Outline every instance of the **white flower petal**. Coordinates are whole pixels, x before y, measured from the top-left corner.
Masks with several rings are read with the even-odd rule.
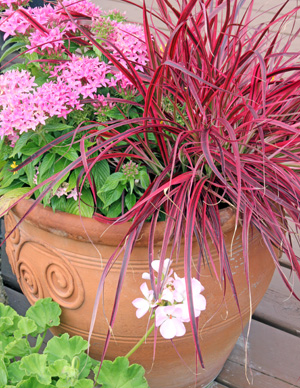
[[[176,329],[172,319],[167,319],[160,327],[160,332],[162,336],[166,339],[171,339],[175,337],[176,335]]]

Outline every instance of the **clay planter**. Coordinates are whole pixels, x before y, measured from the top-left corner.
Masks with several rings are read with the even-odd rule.
[[[81,335],[87,339],[94,304],[94,300],[102,269],[129,225],[119,225],[110,227],[100,224],[94,220],[59,212],[53,213],[51,209],[38,205],[7,241],[7,253],[12,267],[23,291],[31,303],[42,297],[51,297],[62,306],[61,326],[53,330],[54,334],[68,332],[72,335]],[[240,316],[231,290],[228,284],[224,303],[223,292],[216,278],[211,275],[209,267],[205,265],[201,270],[201,281],[205,288],[204,294],[207,299],[207,310],[201,314],[199,325],[199,335],[205,366],[205,371],[198,367],[197,387],[204,387],[218,375],[235,344],[242,330]],[[191,333],[188,329],[186,336],[174,339],[174,345],[184,361],[180,359],[171,342],[164,339],[158,333],[155,360],[152,367],[153,351],[153,339],[149,338],[129,360],[144,365],[150,388],[180,388],[195,387],[195,352]],[[141,277],[142,273],[148,271],[147,262],[147,245],[149,225],[146,225],[141,236],[132,253],[123,288],[120,304],[112,338],[108,349],[107,358],[113,359],[117,356],[125,355],[146,332],[148,317],[137,319],[135,315],[136,310],[131,303],[135,298],[142,296],[139,288],[143,281]],[[273,262],[257,231],[253,230],[251,235],[250,252],[251,297],[254,310],[266,291],[274,271]],[[90,355],[96,358],[100,356],[108,328],[106,317],[110,318],[121,261],[117,261],[107,277],[103,300],[100,304],[97,320],[92,338]],[[249,320],[250,308],[248,288],[244,272],[244,266],[241,242],[241,229],[238,227],[232,247],[232,255],[230,262],[238,294],[244,325]],[[10,231],[30,205],[31,201],[22,201],[5,218],[6,231]],[[234,223],[234,215],[230,209],[223,209],[222,220],[228,250],[232,242]],[[164,223],[160,223],[156,232],[156,254],[158,258]],[[179,276],[183,276],[183,265],[181,260],[177,263],[171,266]],[[214,262],[218,268],[218,257],[215,253]]]

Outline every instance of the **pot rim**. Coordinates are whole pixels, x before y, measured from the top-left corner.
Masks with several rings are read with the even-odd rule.
[[[28,214],[23,222],[27,222],[55,235],[62,236],[75,240],[97,243],[103,243],[109,245],[117,245],[117,242],[121,241],[131,226],[131,222],[117,223],[110,225],[102,223],[92,218],[83,217],[76,215],[58,211],[53,212],[51,207],[45,207],[39,202],[36,207]],[[223,232],[226,233],[232,231],[235,225],[235,212],[230,206],[220,210],[220,218]],[[16,204],[10,212],[14,214],[19,220],[26,213],[35,201],[32,199],[24,199]],[[136,244],[138,246],[144,246],[148,245],[150,230],[150,223],[145,223],[143,227],[139,238]],[[157,224],[155,236],[155,244],[162,241],[166,222],[160,220]]]

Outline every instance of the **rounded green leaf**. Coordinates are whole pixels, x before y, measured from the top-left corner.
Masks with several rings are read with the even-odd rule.
[[[17,384],[16,388],[53,388],[53,385],[45,384],[40,383],[35,377],[30,377],[30,378]]]
[[[50,384],[51,382],[51,376],[47,369],[47,357],[46,355],[38,354],[31,354],[27,356],[22,358],[20,365],[20,369],[24,371],[27,376],[34,376],[40,383],[45,384]]]
[[[22,317],[18,323],[18,331],[17,329],[14,333],[15,338],[18,339],[23,338],[21,337],[26,336],[36,331],[37,330],[37,326],[33,320],[29,318],[25,317]]]
[[[61,313],[61,309],[60,309],[59,305],[50,298],[45,298],[39,300],[32,306],[28,309],[26,313],[26,317],[33,320],[37,326],[37,330],[32,333],[33,336],[45,332],[48,328],[59,325],[60,321],[59,317]]]
[[[68,334],[66,333],[59,337],[54,337],[49,341],[43,353],[48,355],[48,360],[50,363],[60,359],[64,359],[71,362],[75,356],[78,356],[84,352],[88,347],[88,342],[81,337],[77,336],[70,338]]]
[[[20,370],[20,365],[21,361],[16,361],[7,366],[8,378],[9,382],[13,384],[16,384],[23,380],[25,373],[21,368]]]
[[[129,362],[127,358],[123,357],[118,357],[115,361],[111,361],[105,360],[102,365],[100,373],[97,379],[97,383],[101,384],[101,388],[149,388],[148,384],[144,376],[145,372],[144,368],[138,364],[134,364],[129,366]],[[97,367],[93,370],[97,377],[98,369]]]

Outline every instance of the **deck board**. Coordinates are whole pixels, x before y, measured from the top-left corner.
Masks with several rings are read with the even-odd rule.
[[[263,299],[255,311],[254,318],[260,321],[300,337],[300,302],[291,295],[277,271],[275,271],[273,278],[268,290]],[[300,297],[300,284],[295,277],[293,277],[288,269],[283,268],[283,271],[290,283],[295,293]]]
[[[257,321],[252,320],[250,334],[248,344],[248,377],[251,382],[250,388],[279,388],[300,387],[300,338]],[[243,337],[241,336],[217,380],[219,382],[231,387],[242,388],[249,388],[249,384],[245,376],[245,349]]]

